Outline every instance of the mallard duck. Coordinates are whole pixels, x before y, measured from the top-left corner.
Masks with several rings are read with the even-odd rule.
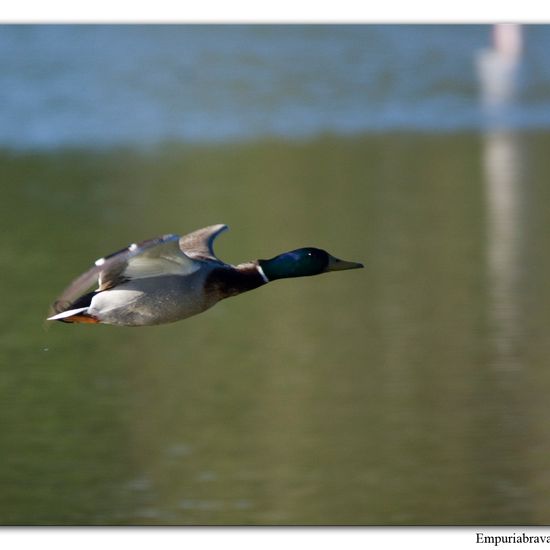
[[[259,287],[277,279],[315,275],[331,271],[362,268],[363,264],[340,260],[317,248],[302,248],[281,254],[271,259],[248,261],[235,266],[224,263],[214,255],[213,246],[214,239],[229,227],[220,224],[203,228],[182,237],[172,234],[130,245],[126,248],[97,260],[94,266],[71,283],[51,307],[54,314],[47,319],[71,323],[99,323],[127,326],[157,325],[187,318],[203,312],[221,300]],[[97,290],[83,294],[97,281]]]

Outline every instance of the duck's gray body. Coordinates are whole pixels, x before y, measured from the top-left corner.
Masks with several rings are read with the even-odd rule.
[[[213,266],[205,265],[200,269],[184,277],[172,275],[141,279],[127,282],[107,291],[98,293],[93,297],[86,313],[106,324],[130,326],[156,325],[177,321],[200,313],[213,306],[219,301],[220,297],[215,294],[207,294],[202,291],[206,283],[208,276],[213,270]]]

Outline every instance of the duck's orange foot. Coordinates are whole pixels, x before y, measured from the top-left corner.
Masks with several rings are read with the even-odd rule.
[[[68,317],[58,320],[60,321],[70,323],[92,323],[97,324],[101,321],[90,315],[80,314],[72,316]]]

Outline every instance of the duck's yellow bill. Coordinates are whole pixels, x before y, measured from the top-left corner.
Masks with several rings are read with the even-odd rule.
[[[330,256],[329,259],[329,264],[326,271],[335,271],[353,269],[363,268],[364,266],[362,263],[346,261]]]

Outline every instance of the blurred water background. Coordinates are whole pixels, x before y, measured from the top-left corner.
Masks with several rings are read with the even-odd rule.
[[[214,525],[381,525],[546,524],[550,523],[550,407],[549,280],[550,188],[550,27],[528,26],[522,29],[523,45],[504,46],[500,66],[489,26],[53,26],[0,26],[1,297],[0,322],[0,524],[30,525]],[[322,247],[342,258],[365,262],[366,270],[279,282],[221,303],[203,315],[172,325],[134,329],[43,323],[49,304],[71,279],[89,267],[92,261],[131,242],[170,232],[184,233],[212,223],[228,223],[232,229],[216,243],[220,258],[235,263],[309,245]],[[493,93],[490,82],[510,79],[510,93]]]

